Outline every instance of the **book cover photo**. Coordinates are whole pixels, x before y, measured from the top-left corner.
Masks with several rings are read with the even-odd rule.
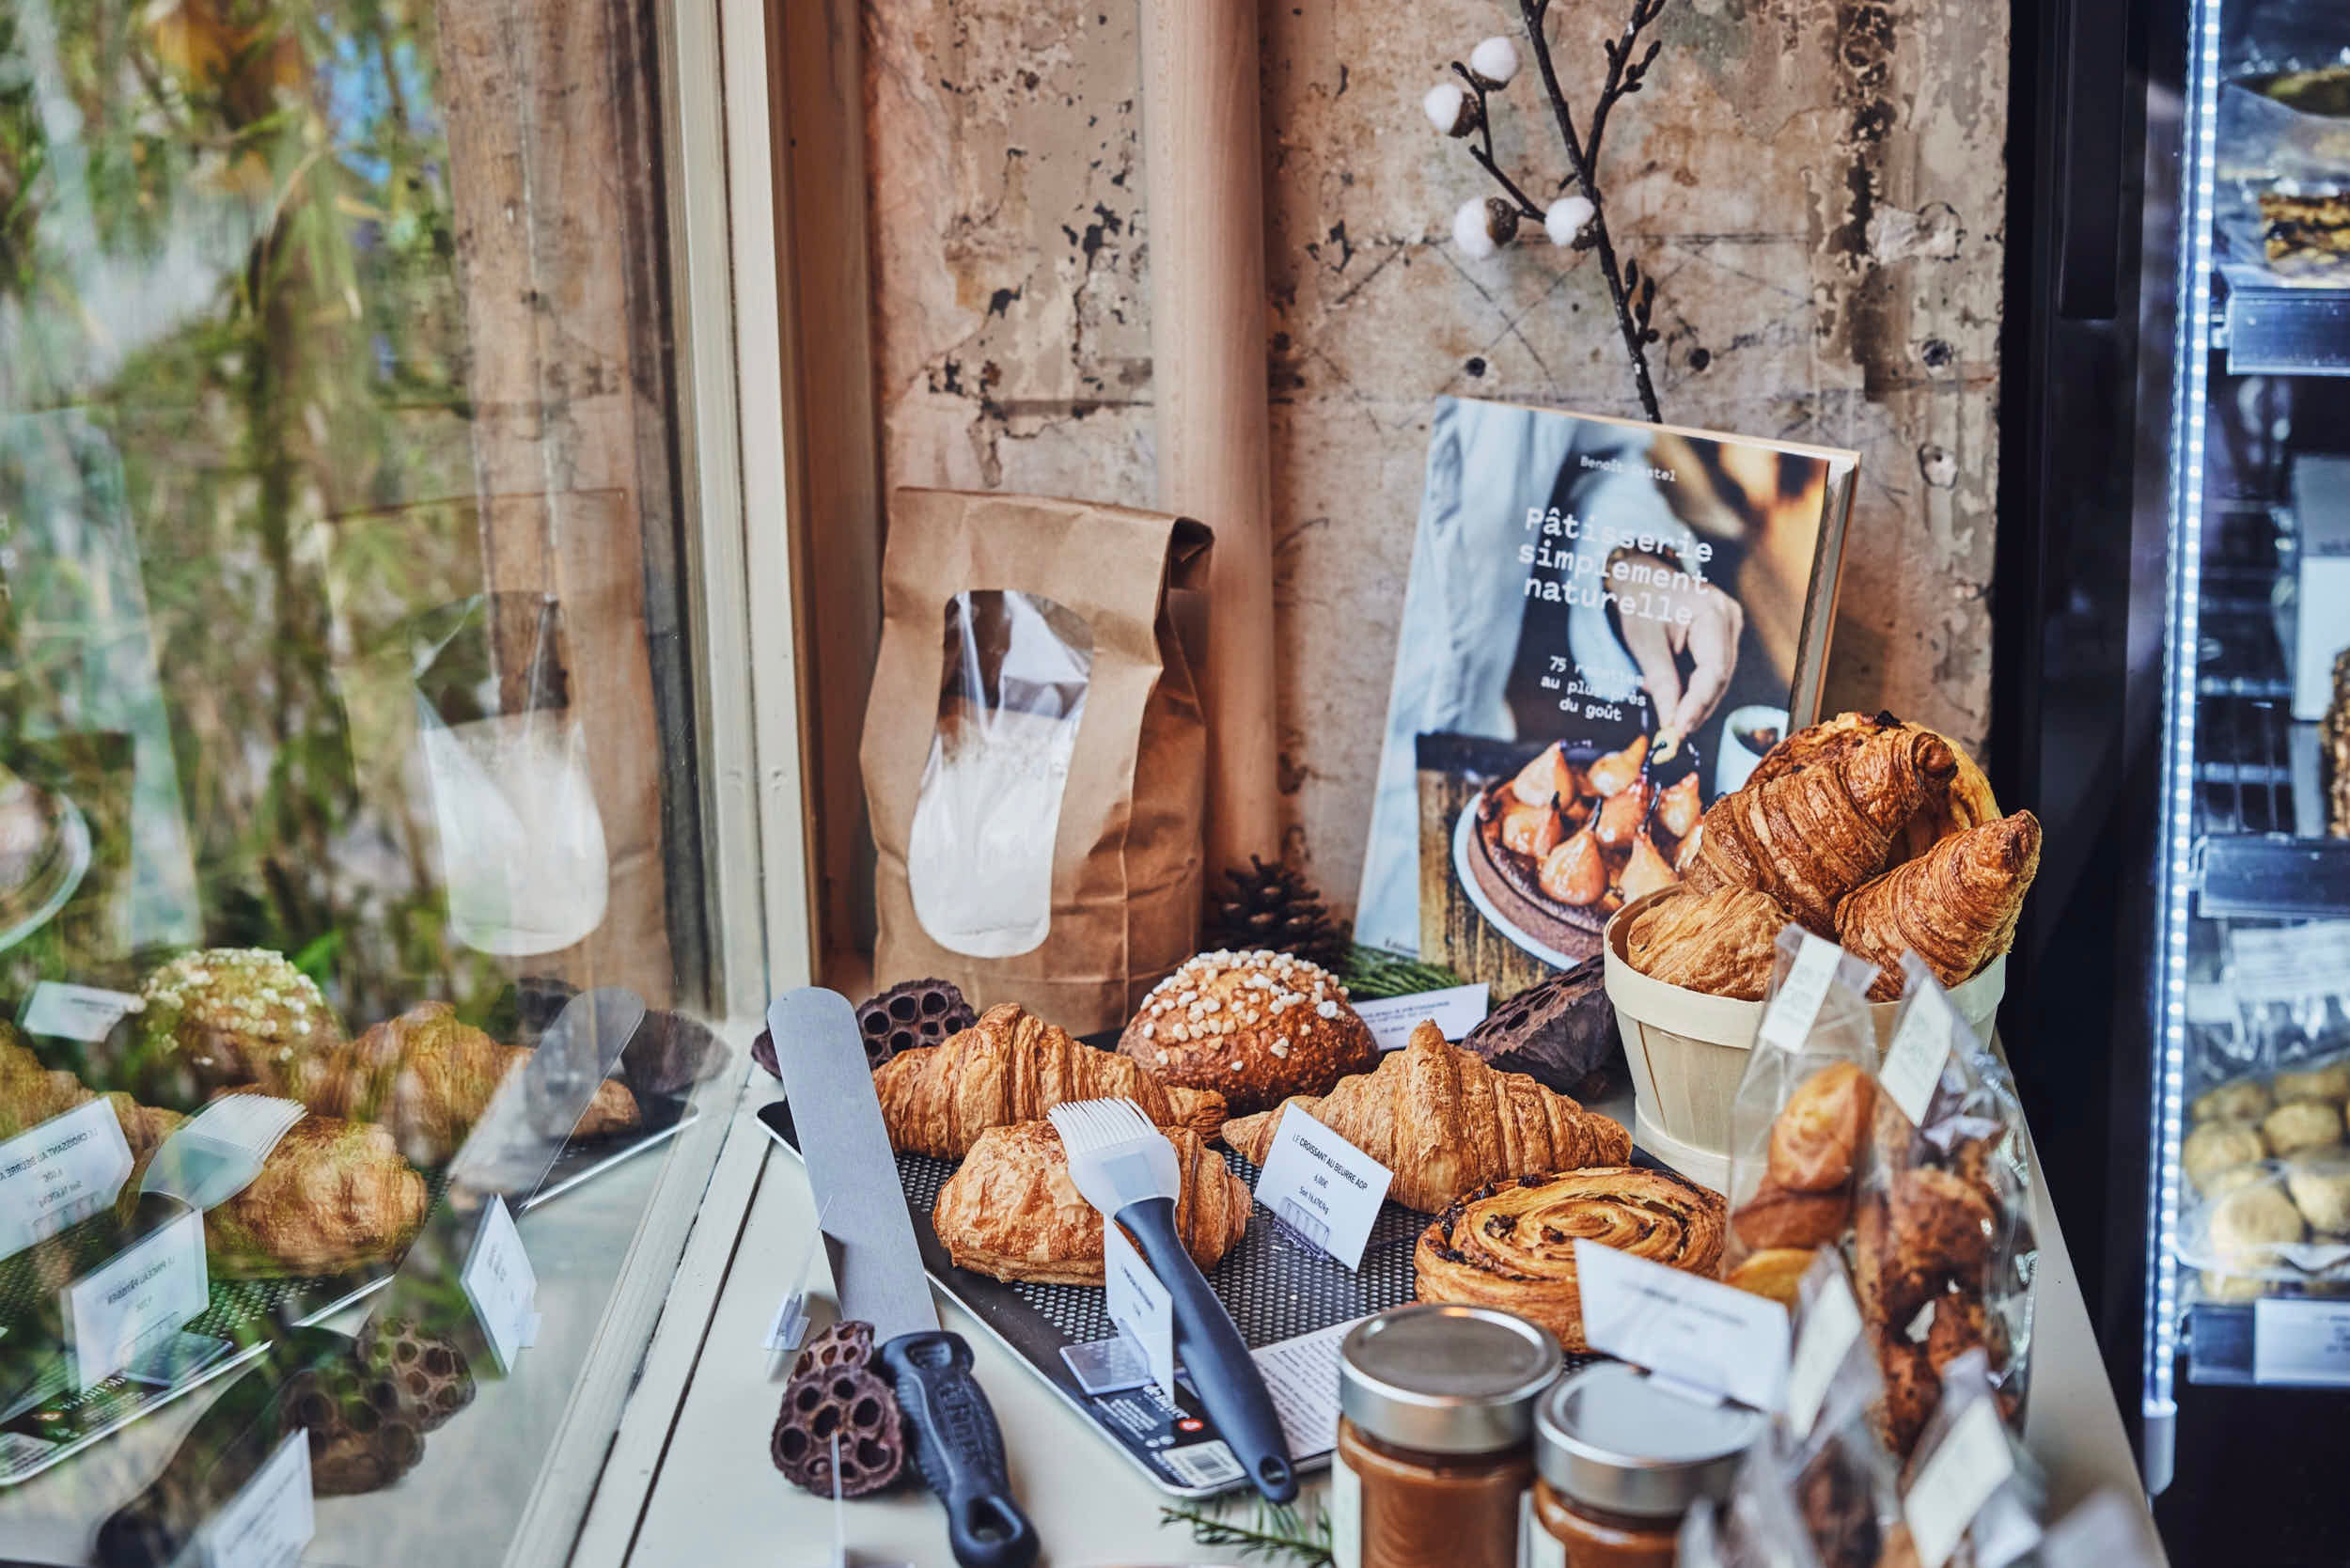
[[[1857,455],[1848,451],[1449,397],[1435,406],[1356,915],[1357,939],[1492,982],[1496,1001],[1597,952],[1606,917],[1628,902],[1677,882],[1699,817],[1716,795],[1736,789],[1777,740],[1815,717]]]

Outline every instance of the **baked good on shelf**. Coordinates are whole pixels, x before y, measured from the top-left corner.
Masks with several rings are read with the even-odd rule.
[[[1877,1358],[1883,1391],[1876,1414],[1882,1438],[1895,1456],[1905,1456],[1913,1450],[1940,1399],[1940,1381],[1925,1346],[1912,1341],[1899,1334],[1871,1330],[1870,1337]]]
[[[2264,1180],[2270,1173],[2266,1164],[2257,1162],[2228,1167],[2211,1173],[2196,1189],[2205,1198],[2219,1197],[2256,1181]]]
[[[1777,934],[1790,923],[1790,916],[1769,895],[1748,886],[1724,886],[1701,894],[1685,887],[1632,914],[1624,933],[1624,957],[1633,968],[1667,985],[1748,1000],[1765,997],[1772,976]]]
[[[316,1115],[383,1123],[405,1157],[421,1167],[446,1164],[486,1109],[508,1073],[519,1070],[534,1055],[530,1047],[508,1046],[460,1020],[446,1002],[428,1000],[323,1053],[308,1055],[290,1064],[271,1064],[253,1084],[260,1091],[295,1099]],[[600,1083],[571,1136],[585,1138],[621,1133],[640,1125],[641,1111],[627,1087],[608,1078]]]
[[[2203,1299],[2217,1303],[2240,1303],[2251,1301],[2271,1293],[2271,1285],[2257,1277],[2228,1274],[2212,1270],[2204,1270],[2200,1273],[2199,1282]]]
[[[2261,1130],[2272,1153],[2280,1157],[2306,1149],[2341,1144],[2346,1133],[2342,1107],[2320,1102],[2296,1102],[2278,1105],[2262,1121]]]
[[[2300,1069],[2284,1069],[2277,1072],[2271,1081],[2271,1092],[2276,1103],[2320,1102],[2341,1105],[2350,1100],[2350,1058],[2342,1058]]]
[[[1101,1215],[1076,1190],[1069,1175],[1066,1152],[1057,1131],[1045,1121],[990,1128],[979,1137],[961,1167],[941,1187],[932,1215],[933,1227],[956,1265],[1004,1280],[1099,1286],[1104,1280],[1104,1234]],[[1186,1127],[1167,1128],[1182,1183],[1175,1222],[1185,1248],[1203,1270],[1213,1267],[1245,1233],[1252,1200],[1250,1192],[1215,1152]]]
[[[2350,188],[2287,188],[2280,186],[2257,192],[2265,259],[2281,273],[2317,272],[2350,264]]]
[[[2284,1162],[2284,1184],[2293,1202],[2312,1230],[2326,1232],[2350,1231],[2350,1152],[2340,1148],[2323,1148],[2295,1152]]]
[[[277,952],[259,949],[211,949],[182,954],[163,964],[145,980],[134,1018],[132,1071],[152,1097],[191,1102],[216,1089],[257,1081],[267,1072],[288,1072],[310,1057],[329,1050],[343,1040],[342,1025],[312,980]]]
[[[1921,725],[1906,722],[1883,710],[1873,714],[1848,711],[1793,732],[1767,752],[1747,777],[1748,786],[1834,763],[1878,736],[1889,733],[1935,734]],[[1943,837],[1998,819],[2001,815],[1986,776],[1964,749],[1945,736],[1935,736],[1950,747],[1956,765],[1946,790],[1925,801],[1902,830],[1893,856],[1897,861],[1916,856]]]
[[[1923,1166],[1899,1171],[1892,1179],[1888,1203],[1891,1246],[1904,1267],[1936,1275],[1958,1275],[1979,1270],[1987,1259],[1997,1218],[1991,1200],[1978,1184],[1952,1171]]]
[[[1203,1137],[1213,1137],[1226,1119],[1222,1095],[1163,1084],[1128,1057],[1091,1047],[1009,1002],[986,1011],[976,1025],[940,1045],[900,1052],[875,1073],[875,1087],[894,1148],[948,1159],[961,1159],[989,1127],[1042,1120],[1052,1106],[1067,1101],[1112,1097],[1131,1098],[1155,1124],[1186,1126]]]
[[[1870,1077],[1856,1062],[1839,1061],[1819,1069],[1795,1088],[1770,1126],[1766,1152],[1767,1181],[1791,1191],[1812,1193],[1843,1189],[1850,1182],[1873,1105],[1874,1090]]]
[[[1346,989],[1334,976],[1307,960],[1270,950],[1217,951],[1196,955],[1153,987],[1122,1034],[1119,1048],[1164,1083],[1221,1093],[1230,1116],[1251,1115],[1294,1094],[1325,1094],[1340,1078],[1374,1067],[1380,1052],[1371,1032],[1349,1004]]]
[[[1761,1249],[1799,1248],[1807,1251],[1836,1242],[1854,1212],[1851,1196],[1843,1190],[1816,1193],[1798,1192],[1777,1186],[1766,1181],[1733,1214],[1731,1226],[1747,1247]]]
[[[2319,727],[2325,779],[2328,837],[2350,837],[2350,647],[2336,653],[2332,670],[2332,698]]]
[[[2258,1080],[2247,1078],[2222,1084],[2196,1097],[2191,1105],[2191,1116],[2196,1122],[2221,1121],[2258,1121],[2273,1108],[2275,1101],[2267,1086]]]
[[[1946,795],[1958,766],[1952,746],[1930,732],[1897,730],[1873,734],[1841,756],[1719,797],[1702,818],[1700,849],[1687,875],[1690,886],[1701,892],[1726,886],[1752,886],[1770,894],[1796,921],[1822,934],[1832,933],[1837,902],[1885,869],[1897,836],[1921,808]]]
[[[141,1161],[185,1120],[179,1113],[141,1104],[125,1091],[96,1095],[71,1073],[45,1068],[11,1027],[0,1024],[0,1140],[10,1137],[100,1097],[114,1108],[133,1161]]]
[[[1409,1208],[1434,1213],[1479,1184],[1495,1179],[1622,1164],[1630,1157],[1631,1140],[1626,1128],[1522,1074],[1496,1072],[1471,1053],[1449,1044],[1433,1022],[1421,1022],[1403,1049],[1386,1055],[1373,1071],[1342,1080],[1325,1097],[1294,1096],[1272,1110],[1228,1121],[1224,1128],[1225,1142],[1253,1163],[1261,1164],[1272,1146],[1280,1117],[1294,1105],[1395,1172],[1387,1196]]]
[[[2267,1141],[2259,1125],[2251,1121],[2217,1121],[2200,1123],[2187,1134],[2182,1145],[2182,1161],[2185,1174],[2199,1190],[2211,1191],[2211,1180],[2220,1172],[2257,1162],[2268,1154]]]
[[[1606,993],[1603,960],[1594,956],[1504,1000],[1467,1032],[1459,1044],[1499,1071],[1526,1073],[1545,1086],[1578,1098],[1594,1098],[1605,1091],[1612,1066],[1623,1054],[1614,1009]]]
[[[2283,1188],[2272,1182],[2248,1184],[2226,1195],[2213,1205],[2208,1221],[2212,1249],[2225,1262],[2243,1269],[2265,1266],[2275,1247],[2305,1241],[2308,1231],[2300,1212]]]
[[[1980,1299],[1970,1293],[1955,1290],[1936,1298],[1924,1343],[1930,1364],[1938,1377],[1953,1360],[1969,1350],[1988,1347],[1997,1328]]]
[[[401,1156],[389,1131],[382,1126],[311,1114],[296,1123],[274,1148],[252,1184],[205,1215],[207,1245],[212,1273],[227,1278],[327,1276],[397,1258],[423,1226],[429,1197],[424,1180]],[[125,1190],[136,1190],[135,1176]]]
[[[1753,1252],[1727,1273],[1724,1281],[1736,1288],[1777,1301],[1793,1310],[1799,1299],[1799,1284],[1809,1268],[1816,1249],[1797,1247],[1773,1247]]]
[[[1923,854],[1856,887],[1836,905],[1834,932],[1841,946],[1878,964],[1880,973],[1869,991],[1872,999],[1890,1000],[1902,995],[1902,954],[1915,950],[1944,986],[1954,986],[1974,975],[2010,946],[2026,893],[2039,865],[2041,827],[2029,811],[2023,811],[1943,839]]]
[[[1416,1295],[1421,1301],[1466,1303],[1505,1309],[1549,1328],[1570,1353],[1587,1350],[1574,1255],[1575,1240],[1590,1240],[1710,1278],[1718,1274],[1724,1240],[1724,1204],[1719,1195],[1666,1172],[1624,1166],[1502,1179],[1486,1183],[1449,1205],[1421,1234],[1415,1248]]]

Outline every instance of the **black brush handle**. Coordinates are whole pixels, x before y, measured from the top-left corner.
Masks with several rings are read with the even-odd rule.
[[[971,1351],[960,1336],[940,1329],[901,1335],[886,1342],[881,1354],[912,1439],[911,1454],[925,1482],[945,1503],[952,1555],[961,1568],[1026,1568],[1039,1558],[1038,1534],[1010,1494],[1000,1428],[991,1406],[973,1374]]]
[[[1287,1503],[1297,1496],[1298,1484],[1278,1416],[1261,1376],[1231,1317],[1179,1239],[1174,1200],[1164,1197],[1144,1200],[1120,1210],[1115,1219],[1135,1236],[1143,1254],[1171,1299],[1178,1350],[1209,1415],[1258,1489],[1274,1503]]]

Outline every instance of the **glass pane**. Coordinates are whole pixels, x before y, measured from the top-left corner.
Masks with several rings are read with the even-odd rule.
[[[629,1314],[619,1271],[672,1268],[739,1075],[718,1032],[694,721],[654,24],[640,8],[415,0],[21,0],[0,9],[0,1538],[7,1555],[84,1561],[94,1538],[164,1561],[266,1464],[303,1450],[318,1497],[316,1559],[354,1563],[498,1561],[525,1518],[568,1541],[594,1466],[547,1488],[577,1395],[634,1365],[654,1308]]]

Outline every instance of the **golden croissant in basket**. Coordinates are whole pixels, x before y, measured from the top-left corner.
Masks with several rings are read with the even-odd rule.
[[[1725,1208],[1720,1195],[1660,1170],[1619,1166],[1504,1180],[1488,1183],[1447,1208],[1422,1233],[1415,1249],[1416,1296],[1422,1301],[1465,1303],[1505,1309],[1545,1326],[1570,1353],[1588,1350],[1575,1262],[1575,1241],[1592,1241],[1709,1278],[1717,1277],[1725,1241]]]

